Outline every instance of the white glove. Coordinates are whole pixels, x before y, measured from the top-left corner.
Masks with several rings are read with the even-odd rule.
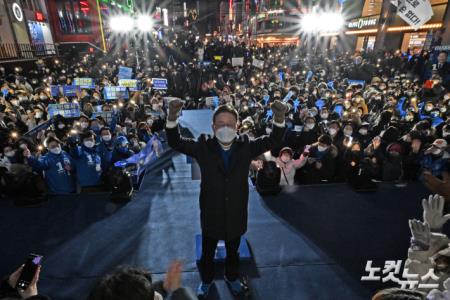
[[[428,246],[428,248],[430,244],[431,234],[430,229],[428,224],[420,222],[420,221],[413,219],[414,220],[409,220],[409,225],[413,239],[417,242],[424,246]]]
[[[437,194],[435,195],[430,195],[428,199],[422,199],[423,213],[423,219],[425,223],[429,225],[430,229],[435,232],[436,231],[441,231],[442,227],[450,218],[450,214],[443,215],[443,211],[445,199]]]

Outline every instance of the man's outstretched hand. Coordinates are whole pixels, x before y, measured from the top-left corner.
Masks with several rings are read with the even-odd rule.
[[[273,120],[277,123],[283,123],[285,119],[285,115],[287,112],[289,108],[287,104],[281,101],[277,100],[273,103],[272,103],[270,107],[273,113]]]
[[[424,183],[428,189],[429,188],[433,193],[435,193],[441,195],[447,201],[445,202],[450,202],[450,175],[449,173],[444,171],[442,174],[442,180],[438,178],[433,175],[428,171],[423,172]]]
[[[175,98],[169,102],[169,107],[168,118],[167,116],[168,121],[176,121],[181,110],[184,104],[184,103],[181,99]]]

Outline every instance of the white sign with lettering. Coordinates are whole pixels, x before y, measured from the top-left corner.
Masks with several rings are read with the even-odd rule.
[[[397,13],[401,18],[416,30],[417,30],[423,25],[430,20],[433,15],[434,14],[429,0],[398,0]]]

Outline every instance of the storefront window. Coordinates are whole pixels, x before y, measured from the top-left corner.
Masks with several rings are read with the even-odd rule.
[[[77,0],[66,0],[64,1],[58,2],[58,13],[60,28],[63,33],[69,34],[90,33],[91,29],[90,15],[90,11],[91,7],[87,1]]]
[[[422,49],[425,43],[427,36],[427,32],[416,32],[412,33],[405,33],[404,36],[401,49],[404,52],[415,47]]]

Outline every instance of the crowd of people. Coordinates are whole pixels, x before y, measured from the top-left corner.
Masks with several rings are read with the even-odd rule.
[[[146,49],[133,45],[125,49],[117,49],[116,54],[86,54],[48,60],[39,60],[29,67],[0,68],[0,194],[35,198],[39,195],[75,193],[105,188],[117,162],[123,161],[142,150],[149,142],[157,150],[155,139],[164,140],[168,103],[171,97],[183,98],[185,109],[212,109],[225,103],[237,110],[239,117],[239,134],[247,134],[251,140],[271,133],[273,120],[270,105],[278,100],[289,104],[284,120],[287,128],[282,145],[253,159],[249,173],[261,192],[275,192],[285,185],[348,182],[358,190],[375,190],[377,181],[386,181],[404,185],[408,181],[421,180],[437,189],[447,180],[441,175],[449,170],[450,114],[450,66],[446,52],[426,51],[416,48],[403,52],[397,50],[378,52],[307,49],[293,46],[256,47],[244,43],[216,38],[201,40],[190,32],[163,41],[155,42]],[[128,90],[129,98],[122,94],[113,100],[104,98],[104,87],[119,85],[119,69],[121,65],[133,68],[133,77],[140,83],[137,91]],[[95,87],[78,90],[75,95],[53,94],[53,85],[71,85],[75,78],[93,78]],[[80,110],[80,117],[49,116],[49,104],[78,103]],[[167,78],[167,89],[156,89],[151,78]]]
[[[282,147],[255,159],[251,172],[255,177],[266,161],[274,161],[281,170],[280,184],[285,185],[345,181],[351,181],[364,188],[371,188],[371,180],[402,182],[419,179],[424,169],[437,177],[447,166],[448,157],[447,146],[450,141],[450,128],[447,123],[450,94],[447,89],[450,83],[450,68],[446,52],[430,52],[413,49],[405,54],[399,51],[342,53],[289,47],[273,47],[257,48],[238,43],[227,43],[213,39],[205,44],[193,38],[179,37],[172,42],[156,44],[143,58],[143,51],[127,49],[114,56],[88,54],[71,60],[38,61],[28,70],[17,68],[11,72],[2,68],[0,107],[0,143],[2,151],[0,182],[6,193],[20,190],[21,186],[37,179],[36,174],[44,174],[45,184],[35,185],[36,192],[48,190],[50,194],[63,194],[99,186],[107,180],[106,175],[116,161],[123,160],[140,151],[154,135],[158,136],[163,132],[167,110],[167,96],[178,97],[186,101],[184,109],[213,108],[225,103],[232,105],[239,113],[241,133],[253,138],[270,133],[272,118],[270,104],[277,100],[283,100],[291,106],[286,116],[287,131]],[[131,93],[129,99],[104,99],[103,88],[118,84],[118,68],[122,63],[132,67],[141,89]],[[74,96],[52,95],[50,85],[71,84],[76,77],[93,78],[96,87],[89,89],[82,89]],[[81,114],[78,118],[48,117],[48,104],[79,103]],[[152,89],[152,78],[167,78],[167,90]],[[242,65],[234,64],[234,58],[242,58]],[[151,67],[145,67],[146,62],[150,62]],[[51,126],[43,126],[50,120]],[[264,62],[260,66],[255,61]],[[136,64],[140,57],[141,65]]]

